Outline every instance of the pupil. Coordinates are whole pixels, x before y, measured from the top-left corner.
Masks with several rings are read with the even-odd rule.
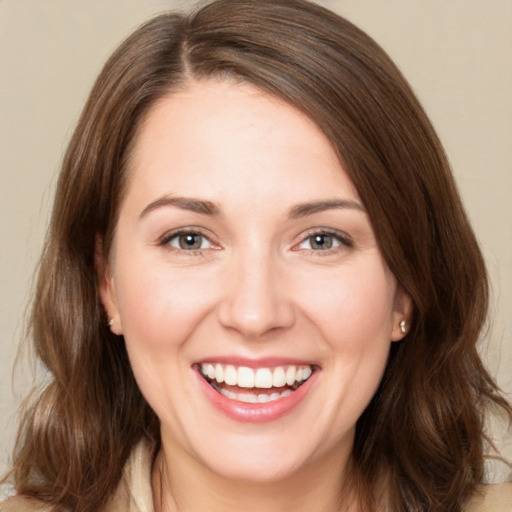
[[[201,239],[200,236],[193,234],[185,234],[187,235],[182,235],[180,238],[180,247],[184,249],[196,249],[200,248],[201,243]]]
[[[330,249],[332,246],[332,238],[328,236],[324,235],[317,235],[313,237],[313,241],[312,246],[315,249]]]

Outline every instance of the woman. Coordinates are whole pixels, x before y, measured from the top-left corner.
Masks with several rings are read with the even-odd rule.
[[[484,263],[464,212],[439,140],[406,82],[384,52],[363,32],[321,7],[299,0],[218,0],[188,17],[169,14],[155,18],[128,38],[106,64],[91,93],[64,160],[34,302],[31,330],[38,354],[52,377],[26,414],[20,432],[12,471],[18,496],[3,504],[4,510],[143,511],[205,510],[440,511],[478,510],[480,500],[494,500],[493,510],[508,510],[509,485],[483,490],[483,414],[490,405],[512,412],[482,365],[475,347],[487,310],[487,284]]]

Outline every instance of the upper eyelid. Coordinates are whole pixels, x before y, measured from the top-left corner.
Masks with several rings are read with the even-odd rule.
[[[313,228],[300,236],[300,239],[292,244],[291,250],[295,252],[302,251],[307,251],[314,254],[327,256],[328,254],[332,254],[340,250],[339,246],[323,250],[324,251],[304,248],[306,249],[301,249],[300,246],[303,243],[309,238],[316,235],[320,235],[331,236],[335,238],[339,241],[341,248],[349,249],[353,247],[354,243],[352,237],[345,232],[333,229],[323,228]]]
[[[339,230],[331,228],[313,228],[308,230],[304,233],[300,235],[299,241],[303,241],[308,238],[315,235],[323,235],[332,236],[348,242],[353,242],[352,238],[349,234],[344,231]]]
[[[218,242],[214,241],[214,238],[203,229],[198,227],[187,227],[185,228],[179,228],[167,232],[159,238],[158,242],[160,245],[164,245],[168,243],[172,239],[178,236],[186,234],[196,234],[201,236],[205,238],[213,245],[218,245]]]
[[[296,247],[310,237],[317,235],[323,235],[335,237],[344,245],[349,246],[353,245],[353,238],[346,232],[332,228],[318,227],[306,230],[296,237],[296,241],[292,242],[292,248]],[[158,239],[158,245],[166,245],[171,239],[184,234],[197,234],[204,237],[213,245],[220,246],[221,244],[218,237],[213,236],[209,230],[196,226],[189,226],[175,229],[167,232]]]

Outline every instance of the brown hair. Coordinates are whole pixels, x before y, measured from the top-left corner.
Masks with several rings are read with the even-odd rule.
[[[50,380],[27,411],[19,433],[12,472],[18,493],[39,497],[61,509],[79,511],[100,510],[119,482],[123,465],[133,447],[145,434],[158,440],[158,421],[140,393],[134,380],[122,338],[110,334],[99,298],[95,267],[95,238],[100,235],[108,255],[125,183],[125,171],[136,129],[152,104],[190,79],[235,76],[285,100],[307,114],[327,134],[366,207],[385,260],[414,303],[414,321],[404,341],[394,344],[381,386],[358,423],[353,456],[353,480],[367,506],[375,511],[377,482],[386,475],[389,508],[394,511],[458,511],[483,477],[483,414],[488,404],[497,404],[512,412],[478,358],[476,343],[487,315],[488,291],[485,265],[460,201],[442,146],[407,82],[381,48],[354,25],[318,5],[301,0],[217,0],[189,16],[165,14],[152,19],[128,38],[106,63],[90,95],[64,159],[40,270],[30,323],[37,355],[49,370]]]

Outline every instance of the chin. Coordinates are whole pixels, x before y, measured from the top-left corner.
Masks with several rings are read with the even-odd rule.
[[[261,460],[247,457],[236,457],[221,461],[217,461],[207,466],[213,472],[220,477],[231,482],[239,482],[245,484],[275,484],[291,478],[305,465],[298,461],[289,461],[270,459]]]

